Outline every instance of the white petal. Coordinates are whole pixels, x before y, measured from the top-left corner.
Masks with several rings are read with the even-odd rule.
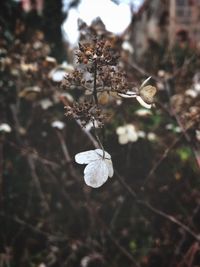
[[[149,77],[141,84],[140,88],[145,87],[143,86],[147,84],[147,83],[151,78],[151,76]]]
[[[114,172],[112,161],[113,160],[107,160],[106,158],[105,162],[108,169],[108,176],[111,178],[113,176]]]
[[[128,91],[125,93],[118,93],[118,95],[124,98],[132,98],[136,97],[136,93],[132,91]]]
[[[85,183],[89,186],[94,187],[92,188],[97,188],[101,186],[107,181],[109,172],[108,168],[104,160],[102,159],[98,160],[97,160],[88,164],[84,170],[84,177]]]
[[[140,96],[136,96],[137,101],[144,107],[148,109],[149,109],[153,106],[150,104],[148,104],[145,102],[144,101]]]
[[[87,164],[94,161],[98,160],[102,158],[101,155],[100,155],[95,151],[97,150],[88,150],[90,151],[81,152],[75,155],[75,161],[80,164]]]

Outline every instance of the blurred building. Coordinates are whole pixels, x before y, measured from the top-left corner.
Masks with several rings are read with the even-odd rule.
[[[156,44],[167,46],[166,45],[172,46],[177,40],[185,40],[189,41],[195,45],[200,45],[200,0],[146,0],[141,7],[138,12],[134,15],[133,20],[131,26],[131,41],[134,45],[135,55],[136,59],[141,57],[147,49],[151,46],[156,48]]]
[[[192,42],[196,43],[196,44],[200,42],[200,0],[170,0],[169,11],[169,38],[170,44],[174,44],[173,43],[176,38],[178,32],[179,36],[181,32],[184,33],[185,31],[185,35],[188,35],[188,37]]]

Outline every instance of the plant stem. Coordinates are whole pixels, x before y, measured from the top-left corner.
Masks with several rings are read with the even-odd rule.
[[[97,72],[97,62],[95,58],[94,61],[94,79],[93,94],[95,102],[95,103],[98,107],[98,103],[97,90],[96,86]]]
[[[93,121],[94,134],[98,143],[100,147],[103,151],[103,160],[105,157],[105,151],[103,146],[97,133],[94,120]]]

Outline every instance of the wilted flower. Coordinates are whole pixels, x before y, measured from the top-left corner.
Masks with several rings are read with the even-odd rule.
[[[75,161],[80,164],[87,164],[87,165],[84,170],[84,179],[86,184],[94,188],[97,188],[101,186],[107,181],[108,177],[112,177],[114,172],[111,158],[110,154],[105,151],[101,149],[94,149],[96,150],[91,150],[79,153],[75,155]]]
[[[4,123],[0,124],[0,131],[9,133],[10,131],[11,133],[11,128],[7,123]]]
[[[130,124],[126,124],[128,125],[118,127],[116,130],[116,132],[118,136],[118,140],[120,144],[127,144],[129,142],[136,142],[138,139],[138,134],[134,125]]]
[[[125,98],[136,98],[139,103],[144,107],[148,109],[150,109],[151,108],[153,103],[154,103],[154,97],[157,91],[156,87],[150,85],[146,85],[146,83],[152,78],[150,77],[144,81],[138,90],[138,92],[134,92],[129,90],[125,93],[119,93],[118,95]]]

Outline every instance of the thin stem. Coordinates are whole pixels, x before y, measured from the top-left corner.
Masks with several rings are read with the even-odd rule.
[[[93,90],[93,94],[96,106],[97,105],[98,107],[98,103],[97,90],[96,84],[97,78],[97,62],[95,58],[94,61],[94,81]]]
[[[92,120],[94,130],[94,134],[97,140],[99,145],[103,151],[103,160],[105,157],[105,151],[103,146],[97,133],[94,120]]]

